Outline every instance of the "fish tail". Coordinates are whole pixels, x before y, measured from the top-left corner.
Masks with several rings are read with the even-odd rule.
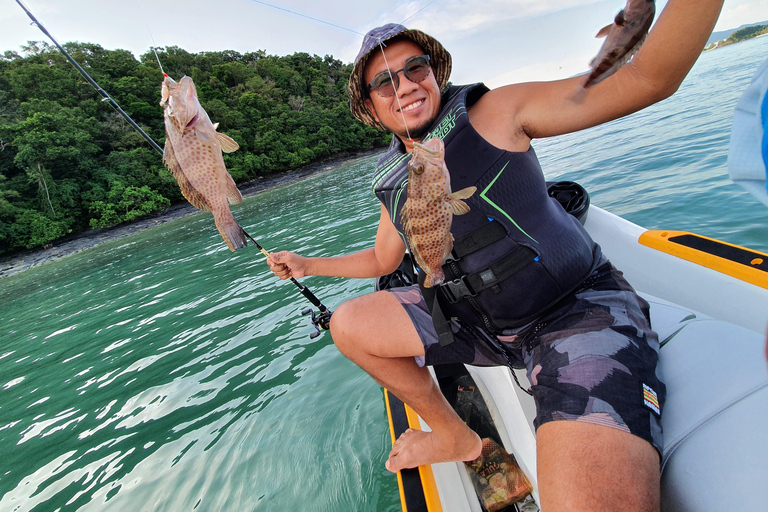
[[[247,245],[247,239],[244,231],[239,225],[230,211],[214,218],[215,224],[223,240],[232,252]]]

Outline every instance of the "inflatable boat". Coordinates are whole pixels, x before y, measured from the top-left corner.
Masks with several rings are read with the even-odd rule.
[[[719,510],[768,511],[768,368],[766,360],[766,328],[768,324],[768,255],[690,233],[674,231],[650,231],[582,201],[578,213],[588,232],[627,279],[650,304],[651,321],[661,343],[660,363],[667,387],[667,399],[662,418],[664,445],[662,457],[662,511],[691,512]],[[538,509],[536,458],[536,439],[533,423],[535,408],[532,397],[522,390],[530,386],[525,370],[460,365],[430,369],[449,401],[457,408],[467,406],[458,398],[471,389],[474,406],[466,421],[483,437],[492,437],[509,452],[532,485],[531,496],[503,510],[533,512]],[[397,473],[403,511],[479,512],[485,510],[463,463],[441,463]],[[393,441],[407,428],[429,429],[413,411],[385,390],[385,398]]]

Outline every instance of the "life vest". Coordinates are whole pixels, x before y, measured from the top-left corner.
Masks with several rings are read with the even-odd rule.
[[[489,332],[498,334],[527,324],[572,291],[595,269],[601,251],[576,218],[568,214],[559,203],[548,195],[545,179],[533,148],[523,152],[512,152],[496,148],[480,136],[470,124],[467,109],[489,90],[482,83],[468,86],[452,87],[443,95],[440,114],[423,140],[439,136],[446,145],[445,160],[451,176],[452,191],[475,185],[477,192],[465,201],[470,207],[469,214],[454,216],[451,231],[455,239],[453,253],[443,266],[445,284],[429,289],[422,288],[431,310],[443,344],[450,343],[452,339],[444,324],[451,319],[482,327]],[[406,243],[400,213],[407,197],[408,162],[411,156],[396,136],[389,149],[379,160],[373,188]]]

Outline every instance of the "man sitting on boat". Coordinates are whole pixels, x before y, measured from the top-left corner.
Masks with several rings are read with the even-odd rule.
[[[286,251],[271,255],[270,267],[279,278],[319,275],[365,278],[387,275],[398,267],[406,250],[400,213],[407,196],[407,165],[414,142],[438,137],[444,140],[453,191],[476,185],[478,192],[466,200],[471,212],[453,219],[454,259],[445,264],[446,282],[431,291],[417,286],[391,289],[355,298],[337,307],[331,321],[331,334],[339,350],[417,412],[432,432],[408,431],[397,440],[385,465],[391,472],[436,462],[473,460],[480,454],[481,440],[450,407],[425,366],[445,363],[526,366],[537,408],[537,463],[540,500],[543,510],[659,510],[659,452],[662,448],[660,417],[666,389],[657,370],[658,341],[648,322],[648,308],[579,224],[550,199],[530,140],[581,130],[630,114],[673,94],[695,62],[713,28],[723,2],[719,1],[670,0],[635,59],[605,80],[584,90],[584,76],[546,83],[515,84],[490,91],[481,84],[444,89],[450,76],[451,56],[434,37],[397,25],[386,25],[367,33],[350,79],[352,113],[363,123],[392,131],[394,141],[377,166],[374,187],[383,205],[374,247],[351,255],[309,259]]]

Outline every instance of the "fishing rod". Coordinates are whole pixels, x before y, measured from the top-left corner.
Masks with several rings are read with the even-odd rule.
[[[26,13],[32,21],[32,24],[36,25],[54,44],[64,55],[69,61],[84,77],[96,90],[102,97],[102,101],[106,101],[141,134],[150,145],[162,155],[163,151],[152,138],[141,129],[119,106],[85,71],[58,42],[36,18],[24,4],[21,0],[15,0],[18,4]]]
[[[321,329],[330,330],[330,320],[332,313],[306,286],[300,284],[292,275],[289,279],[309,301],[319,309],[319,314],[315,314],[314,310],[309,308],[302,311],[302,316],[310,315],[310,319],[316,331],[309,335],[313,339],[321,334]],[[248,233],[242,230],[246,237],[270,260],[269,253],[254,239]]]
[[[124,111],[120,107],[76,61],[72,57],[34,16],[21,0],[15,0],[26,13],[32,22],[36,26],[48,37],[67,59],[96,90],[102,97],[102,101],[106,101],[143,136],[153,149],[164,156],[164,150]],[[291,281],[299,290],[301,294],[320,310],[317,314],[311,308],[302,311],[302,316],[310,315],[310,319],[316,331],[310,334],[310,338],[315,338],[321,334],[321,329],[329,331],[332,312],[305,286],[299,283],[295,278],[291,277]],[[243,230],[246,237],[269,259],[269,254],[256,240]]]

